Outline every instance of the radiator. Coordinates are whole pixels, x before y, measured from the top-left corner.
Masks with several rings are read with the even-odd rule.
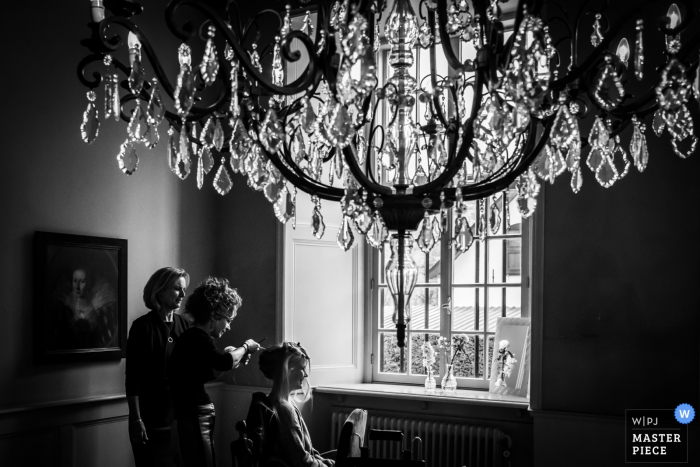
[[[506,467],[510,465],[509,459],[512,442],[510,437],[497,428],[394,417],[368,416],[367,435],[371,429],[401,430],[404,434],[404,448],[411,449],[413,458],[425,460],[427,467]],[[370,447],[370,456],[374,458],[399,459],[401,447],[398,442],[365,440],[365,445]],[[336,448],[338,437],[349,412],[333,412],[332,417],[331,437],[334,449]],[[416,437],[422,439],[422,446],[419,447]]]

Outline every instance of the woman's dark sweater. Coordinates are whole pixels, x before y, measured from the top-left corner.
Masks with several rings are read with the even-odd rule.
[[[182,316],[174,314],[172,323],[165,323],[156,311],[151,311],[134,320],[128,335],[126,351],[126,377],[125,384],[127,397],[138,396],[141,418],[147,426],[158,427],[164,427],[172,424],[173,412],[166,372],[166,364],[180,336],[189,328],[189,324]]]
[[[212,403],[203,385],[216,378],[214,370],[224,371],[229,370],[233,367],[233,356],[229,353],[217,349],[212,338],[202,329],[195,327],[191,327],[181,335],[168,363],[168,376],[172,393],[174,410],[176,419],[197,416],[197,407]]]

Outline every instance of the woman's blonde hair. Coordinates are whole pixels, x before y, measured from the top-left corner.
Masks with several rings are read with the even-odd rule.
[[[305,363],[309,364],[310,358],[305,350],[300,343],[284,342],[268,348],[261,353],[259,359],[259,367],[265,377],[273,382],[272,390],[269,397],[271,400],[275,409],[279,405],[281,401],[289,401],[289,396],[291,392],[291,384],[289,378],[289,373],[292,366],[298,363]],[[301,391],[303,396],[300,401],[305,402],[312,398],[308,380],[304,379],[304,383]]]
[[[190,280],[189,274],[182,269],[170,267],[164,267],[155,272],[150,278],[144,288],[143,299],[145,304],[148,309],[156,311],[160,310],[161,306],[159,296],[161,292],[173,286],[173,284],[183,276],[188,287]]]

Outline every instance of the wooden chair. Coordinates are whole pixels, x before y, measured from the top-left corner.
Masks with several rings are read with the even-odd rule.
[[[361,456],[361,450],[364,444],[367,418],[367,411],[358,408],[351,413],[346,420],[341,430],[338,441],[336,456],[336,464],[340,463],[342,459]]]
[[[411,449],[404,449],[403,440],[404,436],[403,432],[395,430],[378,430],[372,429],[369,433],[369,440],[382,440],[400,442],[403,455],[401,459],[385,459],[371,458],[368,445],[361,448],[361,457],[347,457],[341,462],[337,462],[337,467],[425,467],[425,462],[422,460],[411,460]]]
[[[251,403],[246,421],[239,421],[236,425],[236,429],[239,433],[239,439],[234,441],[230,445],[233,467],[289,467],[282,461],[275,458],[270,459],[268,455],[272,450],[271,444],[276,439],[278,427],[271,404],[265,394],[261,392],[255,392],[252,396]]]

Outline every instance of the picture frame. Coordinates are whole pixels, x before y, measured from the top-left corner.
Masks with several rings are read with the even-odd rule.
[[[121,359],[125,357],[127,336],[127,273],[128,243],[126,239],[97,237],[36,231],[34,238],[34,343],[35,359],[41,363]]]
[[[502,317],[497,320],[493,354],[491,365],[489,392],[493,393],[523,397],[529,397],[531,338],[530,318],[506,318]]]

